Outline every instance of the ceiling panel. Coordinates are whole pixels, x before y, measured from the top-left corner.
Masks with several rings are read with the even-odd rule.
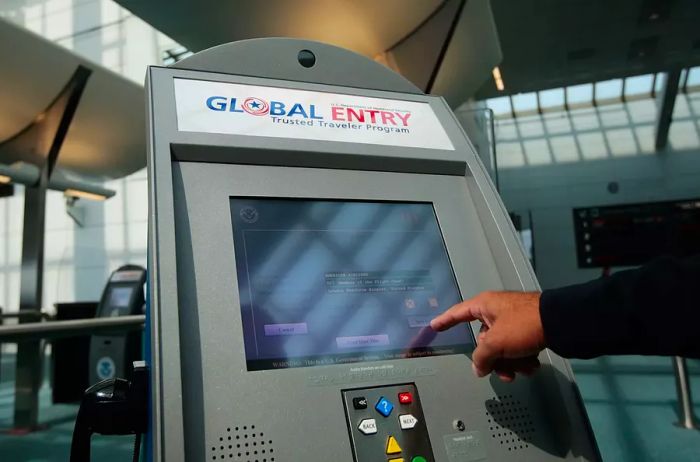
[[[99,66],[80,58],[64,48],[54,44],[33,33],[0,19],[0,102],[0,142],[12,136],[28,124],[49,105],[69,80],[78,66],[82,65],[93,70],[60,153],[57,167],[68,172],[78,174],[94,180],[119,178],[145,167],[146,149],[144,95],[143,87]]]
[[[506,89],[499,93],[492,80],[488,82],[478,91],[477,98],[486,98],[589,82],[662,71],[675,66],[689,67],[700,63],[700,2],[692,0],[491,0],[492,7],[503,55],[500,67]]]
[[[186,1],[180,0],[115,0],[121,5],[193,51],[197,51],[228,42],[252,38],[271,37],[288,37],[315,40],[346,48],[373,58],[378,54],[392,47],[414,29],[442,4],[444,0],[293,0],[241,0],[233,1],[211,0]]]

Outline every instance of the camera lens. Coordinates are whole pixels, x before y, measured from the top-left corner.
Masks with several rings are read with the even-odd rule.
[[[300,64],[304,67],[309,68],[315,65],[316,59],[314,53],[309,50],[301,50],[298,54],[298,60]]]

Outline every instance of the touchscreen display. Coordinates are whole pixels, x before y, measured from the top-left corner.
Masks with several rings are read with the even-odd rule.
[[[111,289],[109,299],[109,306],[114,307],[123,308],[128,307],[133,289],[130,287],[117,287]]]
[[[467,325],[437,334],[428,326],[432,317],[462,300],[431,203],[372,202],[252,198],[231,198],[231,209],[244,341],[248,370],[255,370],[324,365],[462,353],[473,350],[473,338]]]

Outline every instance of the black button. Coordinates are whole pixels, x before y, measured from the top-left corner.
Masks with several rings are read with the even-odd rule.
[[[364,397],[356,397],[352,399],[353,403],[353,407],[356,409],[366,409],[368,406],[367,399]]]

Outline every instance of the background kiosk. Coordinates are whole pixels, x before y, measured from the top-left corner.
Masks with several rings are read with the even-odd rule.
[[[93,385],[103,380],[115,378],[131,378],[132,362],[142,359],[142,335],[140,331],[130,333],[115,335],[93,335],[90,341],[89,374],[89,384]],[[136,265],[124,265],[112,273],[104,290],[97,310],[96,317],[111,317],[144,314],[144,286],[146,278],[146,272],[144,268]]]
[[[473,376],[470,359],[477,323],[435,335],[428,326],[429,319],[455,302],[487,289],[533,290],[538,286],[503,206],[469,142],[447,104],[439,97],[424,95],[408,81],[375,62],[340,48],[299,40],[261,39],[220,46],[185,59],[175,68],[150,68],[147,79],[150,150],[150,264],[154,460],[292,462],[307,461],[422,462],[598,460],[595,444],[568,363],[547,350],[541,356],[543,367],[534,378],[507,384]]]

